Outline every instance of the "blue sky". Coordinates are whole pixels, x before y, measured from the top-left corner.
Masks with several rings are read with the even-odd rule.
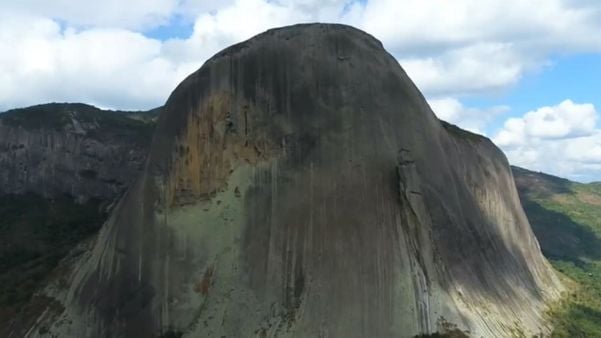
[[[0,2],[0,96],[0,110],[54,101],[84,102],[107,108],[130,109],[147,109],[162,105],[173,88],[187,75],[200,67],[205,60],[223,48],[274,27],[303,22],[337,22],[352,25],[374,35],[398,61],[421,90],[438,116],[462,127],[488,136],[504,151],[511,163],[581,181],[601,181],[601,129],[599,116],[601,75],[601,2],[565,0],[429,0],[417,2],[410,0],[223,0],[218,2],[205,0],[129,0],[126,5],[120,0],[93,1],[89,0],[22,0]]]
[[[494,119],[481,132],[491,135],[502,128],[504,121],[509,117],[518,117],[527,112],[546,105],[557,104],[567,99],[571,99],[577,102],[593,103],[596,107],[601,107],[601,54],[595,53],[579,53],[564,55],[550,55],[547,61],[547,65],[539,69],[528,72],[516,83],[500,90],[488,93],[473,94],[463,98],[462,102],[467,106],[483,109],[490,107],[505,105],[511,107],[508,111]],[[194,28],[194,22],[175,14],[167,23],[142,32],[147,37],[164,41],[171,39],[186,39],[192,35]]]
[[[515,84],[497,93],[474,95],[462,100],[466,105],[481,108],[500,105],[509,105],[512,109],[498,118],[488,126],[486,133],[492,133],[501,127],[507,117],[518,117],[529,111],[534,110],[542,106],[556,104],[570,98],[576,102],[583,102],[592,103],[597,107],[601,107],[601,54],[590,54],[589,53],[550,57],[549,65],[540,70],[527,73]]]
[[[151,27],[143,31],[143,34],[149,38],[164,41],[171,39],[184,39],[188,38],[192,35],[194,27],[194,22],[180,15],[174,15],[169,18],[168,22],[160,25],[156,27]]]

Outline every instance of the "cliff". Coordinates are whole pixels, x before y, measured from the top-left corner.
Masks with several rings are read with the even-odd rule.
[[[20,317],[28,317],[27,308],[36,289],[45,284],[60,261],[83,240],[96,234],[106,219],[111,205],[132,183],[140,173],[147,154],[155,124],[153,120],[159,111],[139,112],[106,111],[85,104],[46,104],[0,113],[0,286],[0,336],[6,337],[11,330],[12,322]]]
[[[68,194],[83,202],[91,198],[113,199],[127,187],[141,172],[155,126],[153,122],[132,118],[125,112],[103,110],[84,104],[62,104],[54,103],[13,110],[0,114],[0,194],[20,194],[31,192],[49,198]],[[132,115],[148,116],[152,115],[139,112]]]
[[[549,331],[542,317],[547,302],[556,298],[562,288],[542,254],[519,202],[506,157],[489,140],[440,122],[395,59],[373,37],[348,26],[315,24],[274,29],[218,53],[175,89],[162,111],[144,172],[116,207],[89,250],[70,261],[62,278],[68,282],[49,284],[44,293],[52,302],[32,324],[23,326],[26,336],[119,337],[185,336],[200,337],[406,337],[437,332],[461,331],[474,336],[508,336],[519,333],[530,335]]]

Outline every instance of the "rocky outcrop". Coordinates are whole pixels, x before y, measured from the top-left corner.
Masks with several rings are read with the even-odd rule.
[[[32,296],[37,288],[45,284],[60,261],[81,241],[96,233],[105,220],[111,205],[132,183],[140,173],[147,154],[158,110],[147,112],[129,112],[107,111],[83,104],[45,104],[0,113],[0,286],[0,337],[7,337],[13,325],[21,319],[36,315],[36,311],[43,308],[48,298]]]
[[[0,114],[0,194],[20,194],[31,192],[50,198],[65,194],[73,195],[80,202],[93,198],[112,200],[128,186],[140,173],[147,153],[155,123],[149,120],[143,121],[128,117],[125,112],[105,111],[85,104],[46,104],[27,108],[13,110]],[[136,116],[151,116],[140,112],[135,112]]]
[[[143,174],[117,206],[92,248],[72,263],[63,283],[49,284],[44,293],[55,303],[24,331],[27,336],[114,337],[188,336],[193,337],[404,337],[456,329],[474,336],[503,337],[520,331],[528,335],[549,331],[543,320],[544,305],[557,296],[562,287],[544,259],[520,205],[505,155],[488,140],[439,121],[403,70],[373,37],[347,26],[313,24],[274,29],[219,53],[177,87],[164,107]]]

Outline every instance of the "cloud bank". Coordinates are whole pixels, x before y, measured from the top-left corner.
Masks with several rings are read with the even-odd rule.
[[[568,99],[556,105],[540,108],[534,111],[528,112],[521,118],[511,118],[506,121],[503,128],[494,136],[493,141],[503,149],[514,164],[541,171],[586,181],[598,179],[598,175],[601,170],[601,128],[598,128],[599,113],[592,104],[577,104]]]
[[[163,104],[172,89],[187,75],[200,67],[205,60],[222,48],[273,27],[302,22],[337,22],[353,25],[366,31],[382,41],[424,93],[437,115],[472,131],[484,132],[491,121],[508,111],[509,107],[502,106],[479,109],[463,106],[462,98],[501,92],[517,84],[525,74],[545,69],[551,55],[570,53],[601,53],[601,3],[572,0],[458,0],[454,1],[434,0],[417,2],[409,0],[227,0],[217,2],[204,0],[131,0],[126,5],[121,1],[20,0],[0,2],[0,110],[52,101],[81,101],[107,108],[146,109]],[[568,101],[555,106],[544,107],[507,121],[500,131],[491,136],[507,153],[512,162],[582,178],[598,166],[600,140],[596,108]],[[148,33],[157,29],[169,30],[174,21],[191,25],[189,35],[183,38],[157,39]],[[548,150],[565,147],[566,168],[553,170],[552,161],[543,155]],[[586,151],[571,151],[579,146],[586,146]]]

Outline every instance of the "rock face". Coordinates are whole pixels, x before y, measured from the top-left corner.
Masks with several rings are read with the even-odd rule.
[[[9,111],[0,115],[0,194],[22,194],[29,191],[51,199],[64,193],[73,196],[81,202],[94,198],[111,200],[126,189],[142,170],[155,124],[129,118],[122,112],[104,111],[88,105],[80,104],[46,104],[37,106]]]
[[[83,104],[46,104],[0,113],[0,286],[0,337],[7,337],[15,322],[30,316],[29,311],[39,309],[46,299],[32,296],[38,287],[44,284],[60,261],[82,240],[96,234],[106,219],[108,210],[113,203],[132,183],[139,175],[145,161],[155,124],[152,119],[156,112],[125,112],[107,111]]]
[[[541,316],[547,301],[554,299],[562,288],[540,251],[520,204],[506,157],[487,139],[440,122],[404,71],[375,38],[348,26],[313,24],[274,29],[220,52],[176,88],[162,111],[144,173],[116,208],[91,249],[74,263],[66,276],[71,286],[50,285],[45,292],[57,304],[43,314],[26,334],[33,336],[51,334],[68,337],[147,337],[156,336],[225,337],[407,337],[457,328],[476,336],[498,337],[521,331],[528,335],[548,331]]]

